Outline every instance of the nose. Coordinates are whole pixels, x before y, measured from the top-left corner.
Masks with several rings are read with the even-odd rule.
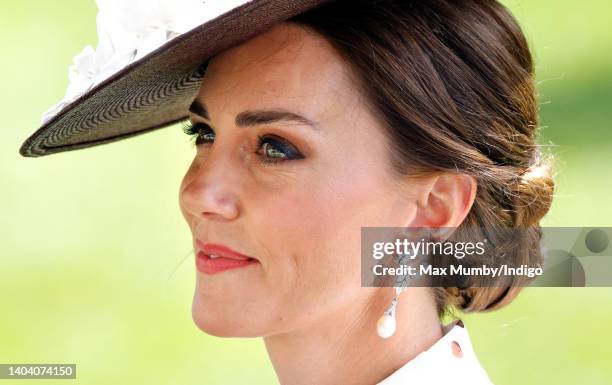
[[[239,187],[238,172],[231,164],[231,160],[226,157],[217,156],[213,158],[213,151],[204,159],[195,158],[192,166],[185,176],[184,183],[180,192],[180,202],[182,209],[197,218],[202,218],[222,220],[231,220],[239,217],[238,189]]]

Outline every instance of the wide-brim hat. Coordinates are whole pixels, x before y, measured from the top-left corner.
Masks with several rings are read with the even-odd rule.
[[[20,149],[20,154],[27,157],[36,157],[95,146],[127,138],[171,125],[188,117],[188,108],[198,92],[204,72],[203,64],[214,55],[251,38],[274,25],[322,4],[329,0],[218,0],[208,1],[186,0],[97,0],[99,11],[97,21],[99,42],[96,51],[90,45],[75,57],[69,71],[70,82],[65,98],[44,114],[41,127],[25,140]]]

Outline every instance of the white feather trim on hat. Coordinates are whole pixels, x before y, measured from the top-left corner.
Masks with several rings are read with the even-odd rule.
[[[93,87],[131,63],[140,59],[175,37],[191,29],[251,0],[96,0],[98,8],[97,23],[98,45],[96,49],[88,45],[74,57],[68,73],[69,83],[64,98],[41,116],[43,125],[64,108]]]

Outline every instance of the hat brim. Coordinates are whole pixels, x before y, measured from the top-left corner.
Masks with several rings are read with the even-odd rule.
[[[64,108],[23,142],[19,151],[24,157],[37,157],[95,146],[127,138],[171,125],[188,117],[188,108],[198,92],[203,74],[202,66],[209,58],[270,28],[274,24],[288,19],[328,1],[324,0],[251,0],[169,41],[154,51],[129,65],[94,87]]]

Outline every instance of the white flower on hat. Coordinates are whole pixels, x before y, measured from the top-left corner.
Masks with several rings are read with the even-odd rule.
[[[97,22],[98,45],[95,51],[90,44],[73,58],[73,63],[69,68],[69,84],[63,99],[43,114],[42,125],[47,122],[64,108],[92,88],[129,64],[141,58],[177,36],[250,0],[96,0],[98,8]]]

